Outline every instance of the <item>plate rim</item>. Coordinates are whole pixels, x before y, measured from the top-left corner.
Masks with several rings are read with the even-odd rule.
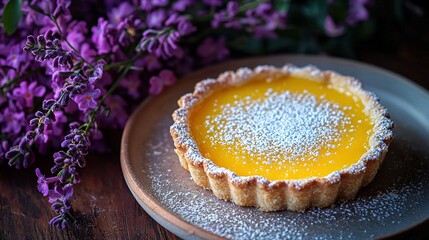
[[[134,110],[127,122],[123,131],[121,142],[120,159],[121,167],[125,181],[133,196],[142,208],[159,224],[174,234],[182,238],[203,239],[226,239],[226,238],[204,229],[187,221],[176,215],[171,211],[164,207],[155,197],[151,197],[147,192],[140,188],[133,169],[132,170],[127,146],[130,140],[129,137],[134,125],[137,120],[139,114],[145,107],[155,96],[149,96]],[[429,100],[429,90],[401,75],[386,69],[367,63],[354,60],[328,56],[314,55],[288,54],[279,54],[237,59],[230,60],[203,68],[186,75],[180,78],[182,80],[189,79],[202,73],[208,71],[231,64],[241,65],[245,62],[264,62],[263,60],[269,59],[272,61],[276,59],[296,59],[309,59],[309,62],[314,61],[320,61],[320,59],[337,62],[343,64],[367,68],[384,74],[406,85],[413,90],[418,92],[424,96]],[[421,225],[425,224],[429,222],[429,215],[427,218],[410,226],[388,234],[380,236],[380,238],[387,238],[402,234]],[[317,65],[309,63],[308,65]]]

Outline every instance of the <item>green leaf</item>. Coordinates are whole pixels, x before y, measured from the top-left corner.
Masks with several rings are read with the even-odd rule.
[[[21,0],[10,0],[7,4],[3,10],[3,25],[5,30],[7,34],[11,35],[15,32],[18,26],[20,19],[22,15],[21,8]]]

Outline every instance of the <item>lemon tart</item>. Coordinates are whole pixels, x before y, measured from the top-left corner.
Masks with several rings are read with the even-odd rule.
[[[242,206],[255,206],[264,211],[270,211],[286,209],[297,211],[301,211],[313,206],[324,207],[331,205],[339,199],[344,200],[354,198],[360,188],[367,185],[372,181],[384,159],[393,136],[393,124],[385,108],[381,106],[375,95],[362,89],[361,83],[356,79],[330,71],[322,71],[313,66],[301,68],[286,64],[282,69],[269,66],[261,66],[254,69],[244,68],[223,73],[216,79],[206,79],[196,84],[194,92],[183,96],[178,100],[179,107],[173,114],[174,123],[170,130],[181,165],[188,170],[196,184],[212,191],[219,198],[231,201]]]

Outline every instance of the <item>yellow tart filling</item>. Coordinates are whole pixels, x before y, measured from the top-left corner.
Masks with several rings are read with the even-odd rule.
[[[218,166],[231,170],[240,176],[262,176],[269,180],[296,180],[317,177],[324,177],[336,171],[342,170],[358,162],[363,155],[369,150],[369,139],[372,134],[374,125],[364,110],[364,106],[361,100],[346,89],[334,88],[330,83],[297,77],[285,76],[278,76],[271,78],[264,78],[257,76],[240,86],[231,86],[214,92],[206,98],[190,113],[190,131],[202,155],[212,161]]]

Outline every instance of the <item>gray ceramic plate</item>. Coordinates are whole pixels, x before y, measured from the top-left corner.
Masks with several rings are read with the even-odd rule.
[[[429,96],[428,92],[400,76],[372,66],[351,61],[325,57],[299,56],[283,55],[234,61],[215,66],[192,74],[180,80],[175,86],[168,89],[158,96],[148,99],[135,111],[126,126],[122,141],[121,152],[121,160],[124,176],[131,191],[139,203],[153,218],[170,231],[183,238],[216,238],[221,237],[237,239],[283,239],[287,238],[332,239],[344,238],[365,239],[389,236],[409,228],[429,218],[429,106]],[[169,127],[172,123],[171,114],[177,107],[176,101],[183,94],[192,91],[194,85],[197,81],[210,77],[215,77],[223,71],[236,69],[243,66],[251,67],[264,64],[280,66],[291,63],[301,66],[312,64],[322,69],[334,70],[342,74],[353,76],[363,81],[365,89],[375,92],[389,111],[395,124],[395,138],[384,163],[374,181],[360,192],[354,200],[337,204],[331,208],[321,209],[315,208],[303,213],[284,211],[265,213],[253,208],[240,207],[228,202],[217,199],[211,192],[195,185],[187,171],[180,167],[178,159],[173,150],[173,145],[169,132]]]

